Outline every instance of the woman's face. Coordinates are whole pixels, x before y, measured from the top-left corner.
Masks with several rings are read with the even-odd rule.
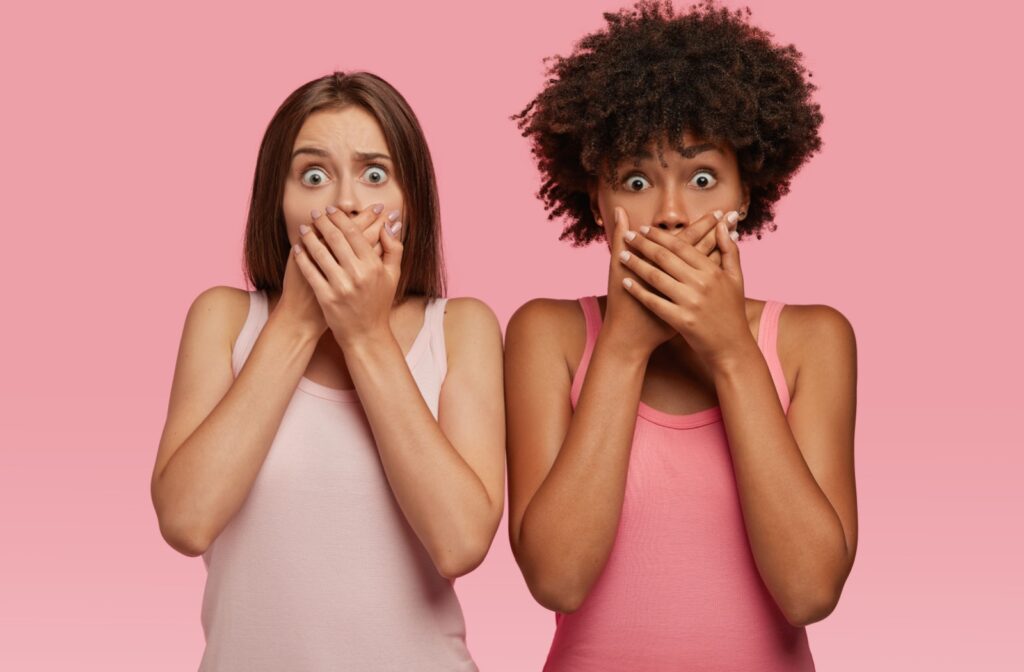
[[[359,106],[349,106],[342,109],[317,111],[308,117],[299,131],[293,146],[291,164],[284,191],[283,208],[289,242],[294,245],[300,238],[298,228],[300,224],[312,225],[311,212],[315,208],[322,212],[331,204],[351,217],[372,204],[383,204],[385,213],[402,209],[403,198],[383,132],[373,115]]]
[[[748,193],[741,182],[735,154],[728,146],[715,144],[695,137],[688,132],[683,135],[682,148],[663,148],[664,167],[659,161],[653,144],[644,155],[622,161],[617,167],[621,181],[615,189],[603,176],[595,188],[591,190],[591,200],[609,238],[614,228],[614,207],[621,206],[627,212],[630,229],[634,230],[646,225],[677,233],[706,214],[715,211],[747,211]]]

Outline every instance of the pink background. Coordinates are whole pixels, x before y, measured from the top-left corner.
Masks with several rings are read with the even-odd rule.
[[[542,57],[566,51],[620,2],[525,1],[505,4],[345,3],[306,0],[286,12],[195,4],[77,3],[4,6],[0,26],[3,76],[2,177],[6,215],[0,443],[0,670],[195,670],[203,647],[199,608],[205,573],[200,559],[178,555],[160,538],[148,488],[183,320],[193,297],[214,284],[241,286],[241,238],[258,141],[275,108],[295,86],[335,69],[370,69],[405,93],[425,127],[439,174],[452,294],[483,297],[504,322],[529,297],[603,293],[608,261],[604,247],[579,250],[560,243],[534,195],[539,183],[528,150],[508,116],[522,108],[543,83]],[[860,361],[857,467],[861,537],[857,562],[836,612],[808,630],[819,670],[1022,670],[1018,640],[1022,631],[1020,402],[1020,208],[1020,84],[1020,12],[1008,3],[777,2],[751,1],[755,21],[805,52],[825,112],[825,150],[806,167],[778,209],[779,231],[741,246],[748,296],[797,303],[827,303],[844,312],[857,331]],[[483,670],[540,670],[553,632],[554,616],[533,602],[512,559],[503,522],[485,564],[456,584],[466,616],[470,649]]]

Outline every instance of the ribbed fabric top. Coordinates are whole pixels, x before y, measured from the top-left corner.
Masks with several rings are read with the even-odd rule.
[[[604,569],[580,608],[571,614],[556,614],[556,630],[544,672],[658,672],[669,670],[788,672],[815,670],[805,630],[789,625],[758,574],[747,537],[720,406],[685,414],[668,414],[640,402],[630,455],[623,505],[614,545]],[[768,365],[783,409],[788,410],[790,398],[777,351],[778,318],[784,304],[767,300],[762,313],[757,341]],[[579,298],[586,320],[588,340],[571,388],[571,402],[575,409],[602,321],[596,296]]]
[[[477,671],[466,646],[464,618],[451,581],[440,575],[397,504],[382,467],[373,436],[356,391],[330,388],[303,377],[293,394],[267,456],[243,506],[202,556],[208,572],[202,607],[202,623],[206,640],[200,671],[444,670]],[[434,417],[447,364],[443,326],[445,298],[428,302],[423,325],[405,359]],[[250,292],[250,311],[233,349],[233,370],[237,377],[268,318],[268,297],[264,291]]]

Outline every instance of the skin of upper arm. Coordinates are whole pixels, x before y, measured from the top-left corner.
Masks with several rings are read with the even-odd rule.
[[[846,541],[848,563],[852,567],[857,545],[857,511],[854,466],[854,442],[857,376],[857,355],[855,335],[851,324],[839,310],[823,305],[785,306],[780,316],[779,333],[787,333],[792,340],[786,346],[799,354],[799,366],[787,419],[803,457],[816,481],[836,511],[842,524]]]
[[[186,317],[178,352],[169,401],[166,421],[159,444],[151,485],[155,483],[174,453],[206,418],[224,396],[234,381],[231,363],[233,339],[237,337],[248,310],[249,300],[245,291],[225,286],[216,286],[202,292],[191,304]]]
[[[495,530],[500,521],[504,502],[504,408],[502,370],[502,341],[500,325],[492,310],[483,302],[470,297],[448,299],[444,321],[444,329],[448,366],[439,397],[438,414],[439,427],[455,449],[478,477],[486,490],[491,504],[490,512]]]
[[[573,413],[570,398],[572,382],[565,355],[566,325],[572,324],[567,311],[576,309],[562,301],[547,299],[534,299],[521,306],[511,317],[506,332],[505,355],[506,402],[508,417],[509,533],[512,550],[518,557],[521,526],[527,507],[551,470],[567,434]]]

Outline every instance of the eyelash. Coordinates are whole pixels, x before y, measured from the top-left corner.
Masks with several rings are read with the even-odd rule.
[[[298,177],[300,182],[303,182],[303,176],[308,172],[315,169],[329,175],[329,172],[321,166],[316,164],[311,164],[301,168],[298,172]],[[391,175],[387,167],[377,163],[367,164],[362,172],[364,173],[371,168],[376,168],[382,171],[389,179]],[[313,187],[317,185],[305,185]]]
[[[697,188],[700,190],[706,190],[712,188],[718,183],[718,176],[715,170],[709,167],[700,167],[693,172],[687,183],[688,185],[699,173],[707,173],[711,176],[715,183],[716,184],[709,187]],[[652,181],[641,173],[631,173],[623,180],[623,184],[626,185],[633,179],[638,177],[650,183]],[[627,186],[627,190],[633,193],[640,193],[638,192],[634,191]]]

